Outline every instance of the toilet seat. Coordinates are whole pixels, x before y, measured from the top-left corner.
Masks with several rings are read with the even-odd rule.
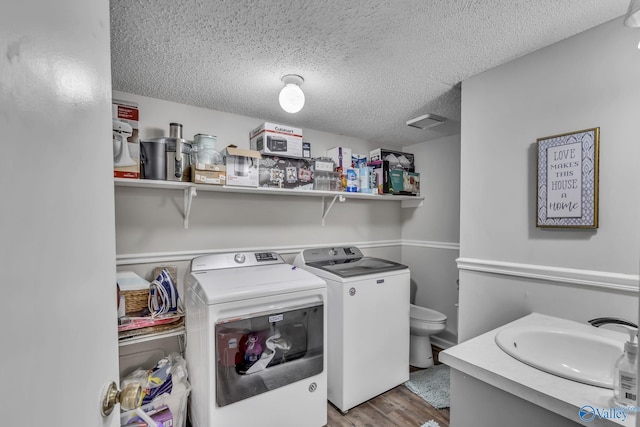
[[[437,311],[427,308],[411,304],[410,309],[410,316],[412,320],[417,320],[421,322],[430,323],[438,323],[438,324],[446,322],[447,316]]]

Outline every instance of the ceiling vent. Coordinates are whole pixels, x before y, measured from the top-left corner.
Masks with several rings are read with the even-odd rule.
[[[408,120],[406,123],[408,126],[420,129],[425,129],[433,127],[442,124],[447,120],[445,118],[432,114],[427,114]]]

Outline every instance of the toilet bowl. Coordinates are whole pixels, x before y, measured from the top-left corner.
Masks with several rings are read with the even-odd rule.
[[[415,367],[424,368],[430,367],[434,365],[430,336],[445,331],[447,316],[437,311],[411,304],[410,309],[410,365]]]

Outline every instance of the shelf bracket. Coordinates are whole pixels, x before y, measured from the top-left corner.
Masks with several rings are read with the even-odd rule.
[[[401,203],[401,207],[404,208],[413,208],[422,207],[424,202],[424,199],[417,199],[417,198],[414,200],[410,200],[412,199],[406,200],[402,200]]]
[[[329,204],[328,207],[325,208],[326,203],[324,195],[322,198],[322,226],[326,225],[325,224],[325,219],[331,210],[336,200],[339,200],[339,202],[344,202],[346,199],[344,195],[335,195],[332,200]]]
[[[197,196],[196,187],[194,186],[190,186],[184,189],[184,229],[188,229],[189,224],[189,220],[191,208],[193,197]]]

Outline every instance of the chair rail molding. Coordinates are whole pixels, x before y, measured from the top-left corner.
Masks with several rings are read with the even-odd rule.
[[[539,265],[467,258],[458,258],[456,262],[459,270],[463,270],[541,280],[565,284],[619,291],[637,294],[639,289],[640,276],[618,273]]]

